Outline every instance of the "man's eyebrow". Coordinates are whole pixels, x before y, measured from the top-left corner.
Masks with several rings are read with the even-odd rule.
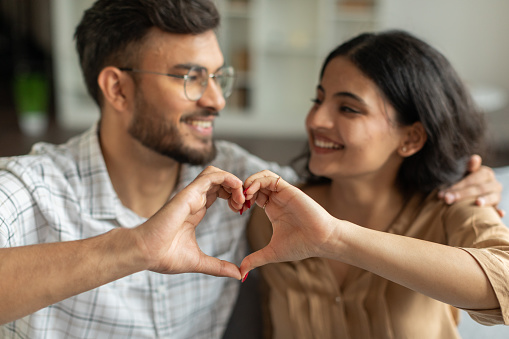
[[[357,101],[358,101],[364,105],[367,105],[367,103],[359,96],[351,92],[344,91],[340,91],[333,94],[334,97],[346,97],[351,98]],[[318,85],[317,88],[319,90],[325,93],[325,92],[324,88],[320,85]]]
[[[174,69],[178,69],[185,70],[187,71],[193,67],[203,68],[207,70],[207,71],[209,70],[205,67],[201,65],[193,63],[187,63],[183,64],[178,64],[173,66],[172,68]],[[222,65],[213,72],[215,72],[224,67],[225,67],[225,64]]]
[[[179,64],[172,66],[172,69],[177,69],[188,70],[192,68],[193,67],[200,67],[204,68],[200,65],[191,63],[188,63],[184,64]]]

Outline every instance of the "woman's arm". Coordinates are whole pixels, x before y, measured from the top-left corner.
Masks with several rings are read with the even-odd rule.
[[[333,217],[322,207],[301,191],[280,179],[276,189],[277,175],[264,172],[246,180],[246,199],[255,199],[259,206],[265,205],[265,211],[273,226],[273,234],[270,243],[264,248],[246,257],[241,266],[242,277],[252,268],[273,262],[300,260],[310,257],[324,257],[341,261],[372,272],[385,278],[441,301],[458,307],[472,309],[490,309],[499,307],[498,301],[487,277],[475,259],[468,253],[461,249],[412,238],[371,230]]]

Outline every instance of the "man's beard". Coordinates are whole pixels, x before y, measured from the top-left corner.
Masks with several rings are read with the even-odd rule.
[[[156,115],[151,116],[142,98],[138,97],[138,102],[135,113],[128,130],[131,136],[137,140],[146,147],[160,154],[171,158],[180,163],[187,163],[193,165],[203,165],[212,161],[216,156],[217,150],[213,139],[202,139],[203,145],[210,144],[210,147],[199,150],[191,148],[184,144],[183,139],[177,126],[173,125]]]

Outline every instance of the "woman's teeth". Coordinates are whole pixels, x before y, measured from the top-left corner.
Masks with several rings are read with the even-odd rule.
[[[320,140],[315,139],[314,142],[315,146],[322,148],[331,149],[341,149],[342,147],[342,146],[333,142],[328,141]]]

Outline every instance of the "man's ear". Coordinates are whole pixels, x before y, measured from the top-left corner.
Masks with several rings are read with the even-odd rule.
[[[404,127],[402,142],[398,150],[399,155],[403,157],[408,157],[416,153],[422,149],[425,144],[427,140],[427,135],[424,127],[421,122],[416,122],[410,126]]]
[[[102,92],[104,101],[118,111],[124,110],[128,104],[127,100],[129,96],[126,95],[132,87],[132,78],[129,77],[123,72],[117,68],[112,66],[108,66],[101,71],[98,77],[98,84]]]

